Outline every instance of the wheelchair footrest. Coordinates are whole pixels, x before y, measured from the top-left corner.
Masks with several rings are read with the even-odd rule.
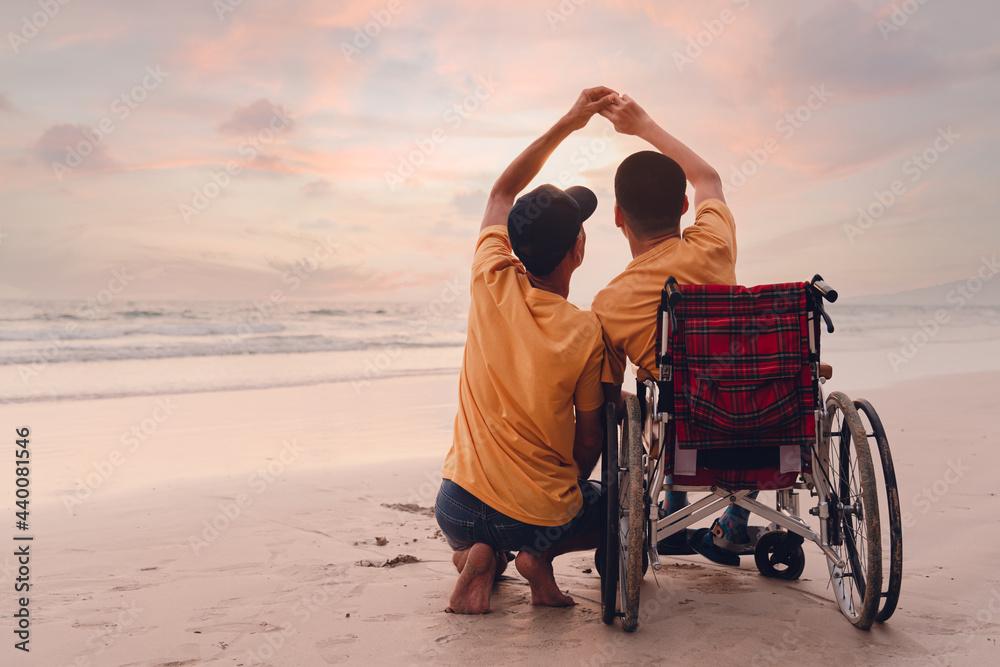
[[[657,544],[657,553],[661,555],[671,556],[682,555],[690,555],[696,553],[690,546],[689,541],[690,537],[695,531],[689,528],[682,531],[680,531],[661,540]]]
[[[751,525],[747,526],[748,542],[744,544],[734,544],[720,536],[721,531],[717,526],[719,524],[712,524],[715,531],[713,535],[713,541],[717,547],[724,549],[738,555],[753,555],[757,542],[762,535],[769,531],[767,526],[757,526]]]
[[[740,555],[750,555],[754,554],[755,547],[761,535],[769,531],[767,526],[754,526],[752,525],[747,527],[748,535],[750,539],[748,546],[739,551]]]

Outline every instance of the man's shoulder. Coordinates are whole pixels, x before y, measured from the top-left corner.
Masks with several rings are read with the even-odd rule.
[[[629,291],[622,283],[628,279],[629,269],[626,269],[611,279],[605,287],[598,291],[593,300],[592,305],[593,312],[601,319],[614,311],[616,304],[619,304],[621,299],[627,296]]]
[[[731,220],[733,216],[732,210],[724,200],[712,197],[699,202],[696,208],[696,217],[703,213],[713,213],[723,215]]]
[[[481,230],[476,243],[472,264],[473,276],[486,270],[493,271],[515,266],[517,262],[511,249],[508,232],[505,225],[492,225]]]
[[[507,253],[511,252],[510,247],[511,249],[508,231],[506,225],[490,225],[481,230],[477,239],[476,248],[476,254],[479,255],[485,250],[496,251]]]
[[[685,240],[690,234],[719,225],[726,227],[731,234],[735,231],[735,219],[732,211],[724,201],[716,198],[711,198],[699,203],[696,210],[694,224],[686,228],[683,233]]]
[[[683,233],[684,246],[699,255],[708,258],[716,258],[720,261],[735,264],[736,258],[736,227],[732,212],[724,201],[717,199],[708,199],[698,205],[694,224],[686,228]]]
[[[564,301],[559,307],[558,321],[561,330],[565,330],[563,335],[575,335],[582,339],[602,338],[602,330],[600,320],[594,312],[580,308],[568,301]]]
[[[603,323],[614,318],[615,314],[632,310],[637,304],[646,302],[652,292],[658,294],[663,285],[662,280],[658,277],[661,272],[659,268],[661,259],[653,258],[641,264],[632,263],[628,266],[595,295],[592,308]]]
[[[593,311],[581,308],[565,299],[562,305],[562,309],[564,317],[575,326],[587,328],[600,326],[599,319]]]

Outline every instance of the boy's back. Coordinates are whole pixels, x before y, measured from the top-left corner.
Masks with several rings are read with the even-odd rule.
[[[592,313],[580,310],[558,295],[532,287],[523,267],[511,252],[507,228],[498,224],[484,229],[480,236],[472,268],[471,303],[453,443],[442,474],[490,506],[524,523],[549,526],[562,525],[574,517],[582,505],[573,455],[575,423],[574,410],[597,410],[604,400],[599,381],[604,350],[600,326]]]
[[[595,297],[592,308],[600,320],[605,333],[607,350],[602,381],[612,384],[622,384],[626,357],[638,366],[638,379],[656,378],[655,356],[656,314],[665,279],[673,275],[681,284],[736,284],[735,270],[736,252],[735,227],[733,216],[726,204],[718,199],[708,199],[698,206],[694,225],[684,230],[682,235],[668,239],[637,257]]]

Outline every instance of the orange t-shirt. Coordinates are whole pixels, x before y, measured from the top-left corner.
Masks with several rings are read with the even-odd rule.
[[[604,352],[603,336],[595,314],[582,311],[558,295],[532,287],[522,264],[513,256],[506,226],[492,225],[481,231],[472,266],[470,309],[453,442],[441,473],[489,506],[523,523],[545,526],[563,525],[573,518],[582,506],[577,467],[573,457],[576,410],[587,411],[598,409],[604,401],[600,381]]]
[[[604,329],[607,349],[602,380],[616,385],[623,382],[626,357],[636,365],[638,379],[657,378],[655,358],[656,316],[662,290],[666,279],[672,275],[682,284],[735,284],[736,240],[734,219],[727,205],[719,199],[710,199],[698,205],[694,224],[684,230],[681,237],[671,238],[633,259],[621,273],[596,295],[592,307]]]

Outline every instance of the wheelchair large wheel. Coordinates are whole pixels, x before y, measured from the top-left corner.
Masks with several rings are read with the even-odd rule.
[[[645,511],[645,489],[642,432],[642,419],[639,401],[636,396],[629,396],[626,401],[626,417],[622,434],[619,490],[621,501],[621,516],[620,520],[621,588],[623,615],[623,627],[626,632],[633,632],[637,628],[639,619],[639,591],[644,572],[643,564],[645,552],[648,517]]]
[[[881,599],[882,581],[881,534],[876,477],[864,425],[852,401],[843,393],[833,392],[826,401],[827,412],[824,431],[828,461],[825,472],[829,486],[828,542],[843,563],[843,567],[828,557],[832,588],[842,613],[858,628],[868,630],[875,619]]]
[[[602,457],[601,480],[607,498],[605,527],[601,546],[595,554],[595,560],[601,579],[601,591],[602,619],[605,624],[611,625],[618,616],[617,601],[620,569],[619,548],[619,521],[620,513],[618,452],[619,448],[618,425],[615,404],[607,403],[605,410],[605,445]]]
[[[902,578],[903,556],[902,523],[898,488],[888,439],[883,425],[879,416],[869,401],[862,399],[853,402],[859,413],[868,424],[867,435],[878,451],[879,457],[875,463],[884,485],[884,493],[880,494],[880,516],[883,520],[882,535],[883,547],[888,543],[888,552],[883,548],[883,576],[888,570],[888,579],[882,593],[882,604],[876,616],[876,621],[884,622],[894,614],[899,598]]]

